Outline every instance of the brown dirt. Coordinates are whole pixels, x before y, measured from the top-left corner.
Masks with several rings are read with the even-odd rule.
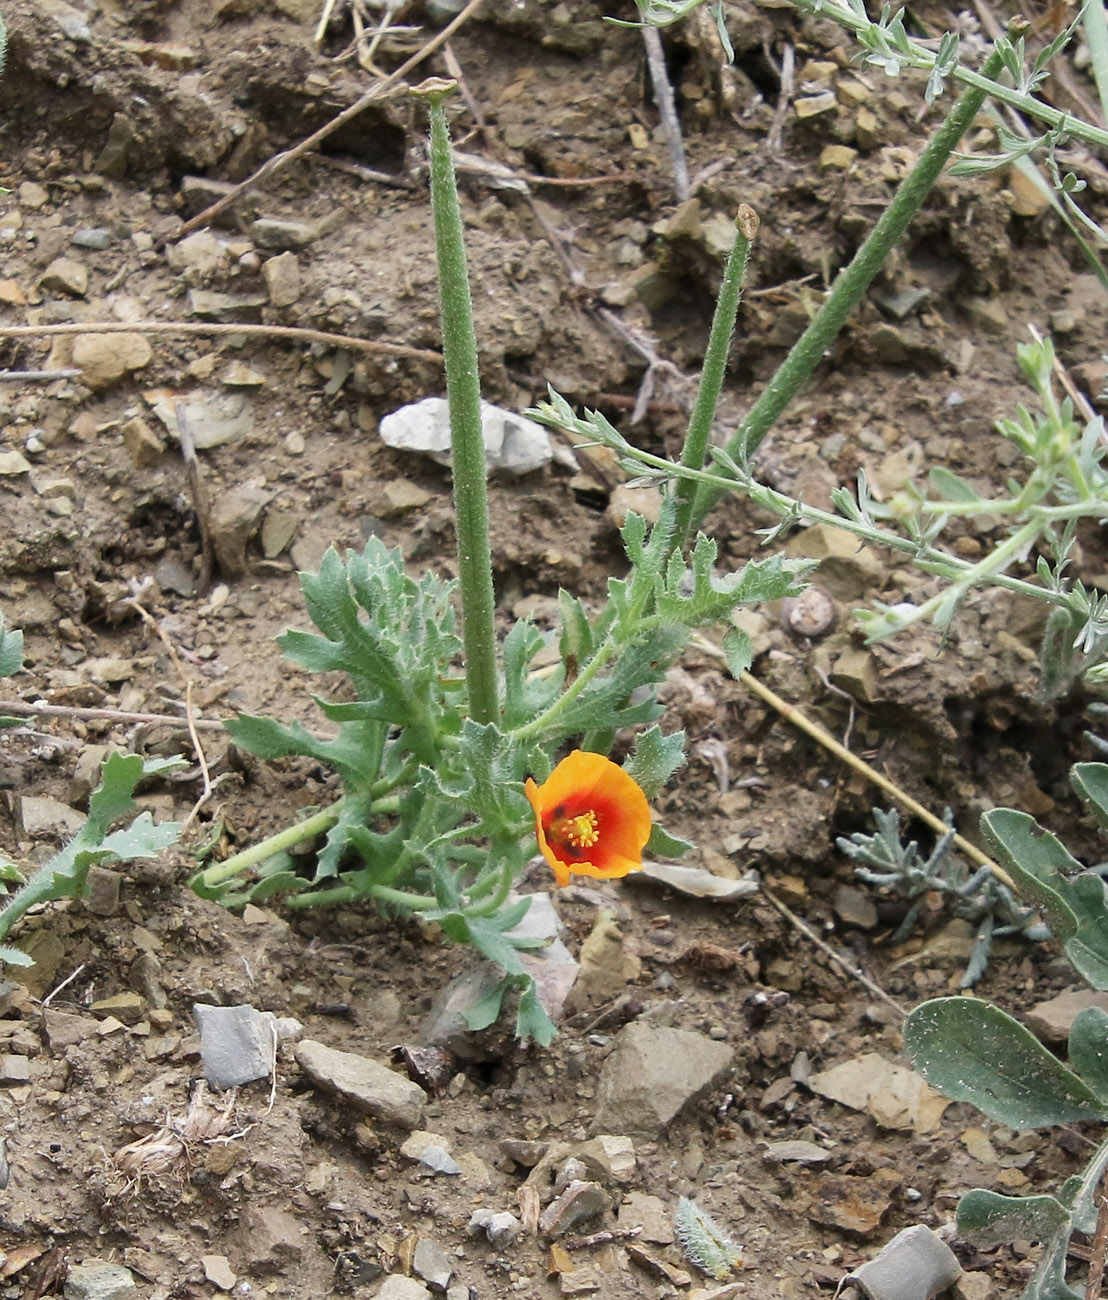
[[[190,1004],[243,1002],[301,1019],[309,1037],[384,1060],[395,1043],[414,1043],[431,998],[468,956],[364,911],[247,923],[188,892],[189,854],[130,875],[114,916],[58,905],[29,918],[18,936],[40,952],[30,993],[7,990],[6,1051],[31,1057],[31,1083],[0,1090],[0,1119],[13,1175],[0,1209],[0,1247],[25,1268],[0,1271],[3,1296],[56,1294],[66,1261],[117,1258],[133,1270],[142,1298],[215,1294],[200,1258],[225,1254],[243,1287],[278,1296],[372,1294],[383,1271],[402,1271],[412,1237],[432,1237],[453,1257],[458,1283],[482,1299],[560,1294],[539,1239],[497,1251],[464,1232],[473,1208],[514,1209],[525,1172],[502,1153],[500,1139],[574,1140],[587,1134],[599,1069],[615,1031],[595,1006],[571,1018],[550,1051],[510,1050],[457,1073],[427,1125],[482,1161],[461,1179],[420,1179],[394,1135],[310,1091],[290,1057],[235,1099],[229,1142],[196,1142],[170,1172],[127,1184],[112,1154],[186,1108],[200,1069]],[[384,448],[374,431],[384,413],[440,389],[429,362],[259,341],[155,337],[149,366],[96,392],[75,379],[0,388],[0,450],[26,450],[32,470],[0,479],[0,601],[27,638],[27,670],[7,686],[23,699],[179,713],[187,679],[206,718],[242,709],[315,724],[304,675],[281,661],[272,637],[304,620],[294,571],[376,532],[419,569],[453,572],[448,482],[440,468]],[[417,114],[394,97],[237,207],[220,265],[193,273],[173,269],[157,246],[195,209],[184,176],[236,180],[355,100],[367,82],[342,52],[351,27],[340,17],[322,55],[310,43],[317,13],[293,0],[197,0],[90,10],[90,40],[74,43],[57,29],[80,14],[52,1],[9,0],[10,68],[0,85],[2,282],[0,324],[190,318],[188,289],[264,294],[253,216],[326,223],[298,257],[303,289],[294,306],[254,308],[250,317],[437,348],[434,273]],[[763,899],[711,906],[631,883],[602,889],[642,967],[630,990],[644,1005],[675,998],[678,1026],[724,1035],[737,1051],[733,1077],[639,1153],[631,1191],[694,1196],[744,1244],[738,1293],[759,1297],[816,1295],[907,1223],[945,1224],[965,1188],[1050,1189],[1069,1169],[1081,1135],[1015,1136],[954,1105],[934,1132],[890,1129],[783,1080],[869,1052],[898,1053],[897,1015],[833,964]],[[676,207],[636,33],[600,23],[604,7],[579,0],[551,11],[526,3],[464,28],[453,49],[504,163],[530,175],[589,185],[534,184],[535,205],[470,173],[462,185],[487,398],[522,411],[547,384],[625,424],[645,366],[597,315],[597,296],[686,373],[696,373],[722,260],[708,240],[655,234]],[[861,467],[892,488],[917,466],[942,463],[988,489],[1007,463],[992,421],[1012,409],[1027,321],[1054,326],[1067,365],[1097,364],[1107,315],[1068,237],[1050,215],[1028,216],[1003,179],[942,182],[875,290],[928,289],[919,311],[892,321],[871,296],[761,454],[765,475],[820,505]],[[732,6],[737,68],[721,73],[709,21],[668,33],[692,172],[723,162],[700,191],[702,222],[750,202],[762,217],[725,403],[729,419],[744,409],[808,318],[814,296],[853,251],[923,140],[918,84],[850,69],[842,33],[778,7]],[[1036,615],[993,593],[971,598],[945,641],[925,631],[878,649],[876,699],[859,704],[828,684],[861,599],[926,595],[929,580],[882,558],[868,580],[839,576],[840,625],[824,642],[799,643],[766,610],[755,671],[938,812],[949,805],[967,834],[990,806],[1024,806],[1087,852],[1097,851],[1065,782],[1069,763],[1087,754],[1083,702],[1035,703]],[[690,762],[658,806],[671,829],[695,839],[712,870],[751,869],[905,1007],[958,984],[958,944],[887,948],[888,912],[871,932],[843,927],[830,900],[854,876],[834,837],[866,825],[874,794],[694,650],[668,685],[669,721],[689,728]],[[160,430],[143,394],[159,388],[215,394],[230,363],[260,370],[250,433],[201,455],[210,501],[249,485],[296,522],[293,549],[266,560],[252,539],[243,574],[216,574],[217,591],[182,595],[201,551],[185,468],[172,448],[136,464],[122,432],[137,417]],[[562,468],[491,487],[496,577],[503,610],[544,610],[559,586],[595,599],[621,556],[608,514],[611,468],[584,460],[577,476]],[[225,780],[192,831],[233,852],[333,794],[328,776],[308,763],[232,764],[215,738],[206,756]],[[1,773],[9,814],[22,794],[70,797],[75,765],[90,745],[180,747],[187,739],[93,719],[8,732]],[[50,1006],[71,1013],[132,987],[166,1002],[132,1026],[51,1045],[36,997],[78,972]],[[1043,947],[1011,946],[994,959],[980,991],[1018,1012],[1067,984],[1069,970]],[[838,89],[839,107],[806,123],[786,113],[782,147],[770,147],[783,43]],[[578,1249],[603,1295],[669,1295],[615,1244]],[[637,435],[651,449],[675,450],[687,385],[662,380]],[[729,565],[755,553],[765,520],[732,501],[712,521]],[[991,1271],[995,1296],[1018,1294],[1027,1252],[959,1250],[967,1267]],[[884,1186],[879,1226],[844,1232],[819,1206]],[[766,1162],[763,1143],[802,1136],[832,1150],[824,1169]],[[65,363],[65,346],[0,340],[0,364],[21,370]],[[186,816],[200,790],[196,773],[143,797],[161,816]],[[574,948],[593,927],[598,898],[570,891],[558,902]],[[39,284],[47,265],[62,256],[86,267],[89,287],[77,297]],[[131,124],[127,168],[104,176],[101,151],[122,114]],[[493,148],[461,107],[454,128],[465,150],[488,158]],[[0,811],[0,845],[20,856],[39,854]],[[1105,565],[1090,537],[1075,572],[1096,582]],[[722,792],[705,741],[723,746],[734,787]],[[972,1125],[991,1135],[996,1163],[958,1139]],[[857,150],[847,171],[820,161],[828,143]],[[748,996],[761,989],[790,995],[763,1018]],[[537,214],[584,275],[574,287]],[[73,232],[106,229],[106,249],[72,247]],[[652,259],[646,305],[629,287]],[[398,505],[397,482],[426,501]],[[876,124],[860,132],[854,95]],[[966,529],[963,555],[989,541]]]

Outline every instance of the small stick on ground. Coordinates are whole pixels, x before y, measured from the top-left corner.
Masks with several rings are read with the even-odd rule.
[[[675,196],[679,204],[689,198],[690,191],[689,176],[675,98],[666,67],[664,50],[658,29],[648,23],[643,25],[642,32],[654,98],[673,171]]]
[[[44,1010],[56,996],[82,973],[86,967],[87,963],[82,963],[74,970],[42,999],[40,1006]]]
[[[895,799],[911,813],[922,820],[940,835],[948,834],[952,828],[890,780],[842,745],[821,726],[804,715],[800,710],[777,695],[748,672],[743,672],[739,678],[742,683],[777,711],[787,720],[814,739],[838,758]],[[1016,890],[1015,882],[1003,868],[960,834],[955,833],[953,843],[968,857],[978,865],[986,868],[997,879],[1009,888]]]
[[[0,382],[47,382],[77,377],[83,373],[80,369],[57,369],[53,370],[32,370],[22,371],[8,370],[0,371]]]
[[[635,1240],[643,1230],[641,1226],[634,1226],[623,1229],[602,1230],[586,1236],[572,1238],[565,1240],[562,1244],[567,1251],[572,1251],[607,1244],[614,1242]]]
[[[392,343],[297,327],[248,323],[240,324],[218,324],[183,322],[142,321],[131,323],[90,321],[86,322],[36,326],[0,326],[0,338],[29,338],[91,333],[122,333],[236,336],[247,335],[290,339],[296,341],[311,342],[425,360],[441,365],[441,353]]]
[[[339,128],[359,115],[373,102],[404,80],[407,75],[450,39],[479,10],[482,0],[470,0],[458,15],[419,50],[390,75],[375,83],[360,98],[325,125],[290,149],[272,157],[255,172],[220,199],[184,223],[172,237],[174,241],[210,223],[214,216],[266,179],[315,147]]]
[[[890,780],[841,744],[823,728],[747,672],[742,672],[738,680],[788,721],[804,732],[838,758],[888,794],[940,835],[950,834],[952,828]],[[985,867],[995,878],[1012,890],[1018,892],[1015,882],[1003,868],[980,849],[956,832],[952,842],[968,857],[979,866]],[[699,636],[694,638],[694,644],[700,649],[718,659],[725,660],[723,651],[705,638]]]
[[[793,46],[786,42],[783,47],[780,74],[780,91],[772,123],[766,139],[767,149],[775,155],[779,155],[782,147],[785,118],[795,90],[795,55]]]
[[[147,626],[152,629],[164,645],[184,683],[186,695],[185,704],[185,719],[194,753],[201,773],[203,789],[182,826],[182,831],[188,827],[211,797],[224,778],[219,778],[213,782],[203,747],[199,735],[192,700],[194,684],[192,677],[187,673],[172,642],[156,619],[135,597],[128,602],[136,611]]]
[[[335,7],[336,0],[325,0],[321,15],[312,38],[315,45],[321,45]]]
[[[106,708],[67,706],[19,701],[0,701],[0,716],[5,714],[28,717],[46,716],[78,720],[108,721],[123,724],[162,724],[179,725],[186,720],[180,716],[150,713],[124,711]],[[224,730],[224,721],[211,719],[194,719],[194,725],[200,729]]]
[[[907,1011],[887,993],[875,983],[859,968],[853,965],[837,953],[807,924],[770,891],[763,883],[759,887],[760,892],[783,917],[811,942],[823,952],[832,962],[853,979],[861,983],[868,991],[895,1010],[901,1018],[906,1017]]]

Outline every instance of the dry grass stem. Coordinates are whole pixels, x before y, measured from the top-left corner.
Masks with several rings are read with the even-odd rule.
[[[98,333],[125,333],[215,336],[253,336],[281,338],[304,342],[315,342],[337,347],[348,347],[368,353],[380,353],[429,361],[441,366],[442,356],[437,352],[376,340],[361,339],[353,336],[298,327],[251,323],[235,324],[147,321],[128,323],[96,321],[33,326],[0,326],[0,338],[29,338]]]

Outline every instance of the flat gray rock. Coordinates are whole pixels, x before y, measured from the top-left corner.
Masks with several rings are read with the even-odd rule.
[[[264,1013],[247,1004],[223,1007],[197,1003],[192,1008],[199,1031],[201,1055],[209,1087],[216,1091],[232,1088],[271,1075],[273,1068],[276,1038],[275,1019],[271,1013]]]
[[[129,1269],[111,1261],[94,1260],[70,1266],[64,1286],[65,1300],[131,1300],[136,1290],[136,1283]]]
[[[340,1051],[313,1040],[306,1040],[297,1045],[295,1056],[300,1067],[314,1084],[337,1095],[356,1109],[391,1124],[407,1129],[419,1128],[426,1103],[426,1095],[420,1087],[376,1060],[355,1054]]]
[[[653,1141],[680,1112],[709,1090],[729,1070],[735,1053],[731,1047],[699,1033],[642,1022],[629,1024],[616,1038],[614,1049],[605,1061],[599,1086],[597,1112],[592,1126],[593,1132],[622,1134]]]

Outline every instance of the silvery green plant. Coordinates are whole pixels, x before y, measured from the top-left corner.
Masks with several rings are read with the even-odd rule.
[[[729,573],[718,572],[716,542],[698,534],[687,547],[689,503],[679,485],[665,491],[655,524],[631,512],[622,529],[628,576],[609,578],[606,601],[593,611],[573,592],[559,592],[560,628],[546,633],[524,618],[513,623],[501,641],[496,636],[477,354],[457,194],[444,103],[454,84],[433,80],[422,87],[431,115],[431,184],[450,424],[459,580],[408,576],[401,555],[373,538],[362,552],[328,552],[318,573],[300,575],[305,604],[316,631],[287,631],[279,640],[286,657],[312,672],[345,673],[352,700],[315,700],[337,733],[327,740],[276,720],[245,715],[228,725],[235,742],[263,759],[308,756],[335,771],[344,791],[334,804],[221,863],[209,865],[193,880],[197,891],[230,904],[281,895],[290,909],[366,900],[391,916],[418,915],[490,959],[503,973],[497,992],[470,1012],[471,1028],[491,1023],[508,993],[518,994],[517,1033],[545,1044],[554,1031],[519,954],[537,943],[514,932],[530,904],[512,893],[533,851],[535,814],[523,791],[526,776],[547,777],[558,751],[570,745],[605,755],[622,729],[638,729],[625,767],[649,799],[655,797],[683,761],[684,733],[662,734],[656,688],[695,628],[727,620],[735,608],[797,593],[808,564],[770,555]],[[702,461],[735,320],[750,241],[740,228],[717,308],[709,351],[717,364],[707,369],[685,441],[690,464]],[[655,823],[646,851],[674,857],[689,847]],[[749,664],[749,646],[736,630],[726,641],[736,672]],[[319,843],[306,873],[290,852]],[[557,646],[553,671],[535,665]]]
[[[910,484],[884,501],[872,494],[864,472],[859,474],[856,492],[841,487],[832,494],[835,511],[821,510],[759,482],[747,455],[737,459],[730,446],[708,448],[716,469],[700,472],[636,449],[599,414],[576,417],[555,394],[542,409],[542,416],[615,449],[624,465],[655,483],[675,478],[704,490],[709,501],[722,492],[738,492],[778,517],[779,523],[762,534],[768,544],[798,526],[821,523],[847,530],[867,542],[900,552],[944,584],[934,596],[917,604],[907,601],[856,611],[858,621],[870,642],[885,639],[925,621],[946,629],[969,593],[981,586],[997,586],[1047,604],[1049,612],[1041,647],[1042,695],[1049,700],[1067,694],[1082,678],[1096,685],[1108,680],[1108,598],[1067,575],[1080,521],[1101,522],[1108,514],[1108,446],[1102,417],[1080,422],[1069,398],[1060,399],[1055,388],[1053,345],[1044,339],[1017,348],[1018,366],[1039,400],[1033,410],[1020,404],[1014,416],[1000,420],[995,427],[1020,453],[1020,474],[1011,476],[1000,496],[982,496],[968,481],[940,465],[929,470],[929,492]],[[969,561],[940,546],[942,534],[953,519],[999,520],[1005,536],[979,560]],[[1008,570],[1035,555],[1035,579],[1013,576]]]
[[[450,938],[473,945],[502,968],[501,994],[519,990],[518,1033],[546,1042],[552,1033],[516,951],[528,943],[513,934],[527,900],[513,901],[512,888],[529,853],[531,816],[520,787],[525,775],[549,773],[556,750],[569,743],[605,754],[621,728],[642,727],[626,768],[651,797],[682,762],[683,736],[661,735],[654,687],[681,651],[691,628],[723,620],[738,606],[796,591],[807,567],[773,556],[726,575],[716,572],[717,544],[696,530],[715,497],[742,479],[754,451],[814,370],[934,185],[1005,63],[996,50],[938,127],[873,229],[726,448],[711,449],[711,436],[757,217],[741,205],[710,331],[697,395],[678,466],[637,454],[599,414],[577,414],[553,392],[536,415],[617,447],[628,461],[661,468],[662,507],[653,527],[632,513],[622,531],[629,575],[609,579],[607,602],[593,612],[574,593],[560,592],[561,629],[547,634],[521,620],[496,642],[477,363],[460,217],[443,102],[449,85],[432,81],[422,87],[431,111],[431,185],[452,438],[461,640],[453,628],[453,590],[429,577],[415,584],[396,557],[372,542],[363,554],[329,555],[319,574],[302,577],[307,608],[321,635],[293,632],[281,639],[286,654],[313,671],[346,671],[354,701],[318,703],[340,732],[329,741],[271,720],[243,718],[231,726],[237,741],[265,758],[301,754],[326,762],[339,774],[345,793],[337,803],[220,864],[209,865],[195,880],[198,890],[233,902],[282,892],[292,908],[366,899],[387,911],[436,919]],[[739,676],[750,664],[750,644],[732,628],[723,641],[730,669]],[[321,835],[326,838],[307,875],[287,855]],[[648,852],[676,854],[682,845],[655,825]],[[669,22],[691,6],[649,6],[643,20]],[[554,671],[532,671],[539,656],[555,641],[559,652]],[[484,1023],[499,1010],[496,1000],[477,1017]]]
[[[895,810],[873,809],[876,831],[872,836],[859,831],[837,840],[838,849],[856,863],[855,876],[881,892],[908,901],[908,909],[888,942],[899,943],[909,936],[931,894],[936,894],[948,902],[954,914],[976,926],[973,947],[959,986],[969,988],[976,984],[987,967],[993,938],[1019,934],[1030,940],[1041,941],[1051,937],[1034,909],[1023,905],[1009,887],[995,877],[987,866],[972,872],[953,850],[955,835],[953,828],[938,838],[930,854],[925,857],[916,841],[902,839],[899,813]],[[942,820],[952,825],[952,813],[947,809]]]
[[[926,1081],[952,1100],[969,1102],[994,1121],[1020,1130],[1087,1121],[1108,1121],[1108,1014],[1094,1006],[1081,1011],[1073,1021],[1068,1040],[1068,1064],[1064,1064],[1016,1019],[994,1006],[972,997],[947,997],[923,1003],[910,1013],[904,1027],[905,1051]],[[1040,909],[1074,970],[1096,990],[1108,991],[1108,891],[1101,876],[1074,859],[1059,840],[1022,812],[999,808],[984,815],[980,828],[998,860],[1010,873],[1027,902]],[[1067,1280],[1069,1244],[1075,1231],[1091,1237],[1097,1228],[1101,1186],[1108,1164],[1107,1139],[1096,1148],[1082,1173],[1067,1179],[1056,1192],[1015,1198],[979,1188],[963,1196],[956,1211],[960,1236],[984,1249],[1016,1239],[1041,1242],[1041,1255],[1022,1300],[1080,1300],[1087,1293]],[[1108,829],[1108,764],[1084,763],[1073,767],[1070,782],[1102,830]]]

